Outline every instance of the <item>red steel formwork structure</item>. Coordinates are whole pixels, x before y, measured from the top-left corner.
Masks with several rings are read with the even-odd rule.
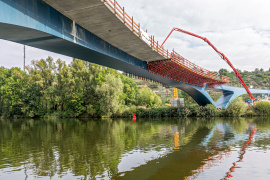
[[[165,77],[170,79],[188,84],[199,86],[203,87],[206,83],[208,87],[212,87],[216,85],[220,85],[229,82],[229,78],[210,71],[198,66],[195,64],[184,58],[177,53],[173,50],[171,54],[170,55],[170,59],[161,61],[156,61],[148,63],[148,70],[152,73]]]

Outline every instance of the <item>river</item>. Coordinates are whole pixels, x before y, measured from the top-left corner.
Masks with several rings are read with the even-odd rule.
[[[16,180],[21,179],[121,179],[135,180],[150,179],[156,180],[163,179],[236,179],[270,179],[270,118],[197,118],[189,119],[181,118],[139,119],[135,122],[131,119],[119,119],[115,120],[109,119],[98,120],[58,119],[41,119],[37,120],[29,119],[0,120],[0,179]]]

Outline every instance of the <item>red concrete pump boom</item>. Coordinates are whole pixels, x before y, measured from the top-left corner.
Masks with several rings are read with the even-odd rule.
[[[227,61],[227,63],[233,70],[238,78],[240,82],[244,87],[248,94],[251,100],[255,100],[255,99],[251,93],[247,86],[241,77],[240,73],[238,71],[232,64],[229,60],[222,52],[218,51],[216,47],[206,38],[195,34],[178,28],[173,28],[162,44],[161,46],[165,45],[164,44],[172,33],[174,31],[182,32],[183,33],[199,38],[203,40],[211,46],[226,63]]]

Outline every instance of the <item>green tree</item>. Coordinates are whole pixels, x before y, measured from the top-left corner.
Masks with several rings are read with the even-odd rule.
[[[22,102],[23,104],[21,108],[23,114],[28,117],[33,117],[42,115],[40,99],[42,95],[40,88],[41,87],[36,84],[28,84],[22,89],[21,94],[22,92]]]
[[[241,97],[238,97],[234,99],[230,104],[228,108],[228,112],[230,116],[241,116],[246,112],[247,108],[245,103]]]
[[[137,101],[138,90],[138,86],[137,88],[136,84],[133,79],[130,78],[123,75],[121,75],[121,79],[124,85],[123,87],[123,91],[122,96],[121,96],[123,100],[125,105],[135,105]]]
[[[120,78],[112,75],[111,74],[107,74],[105,77],[105,81],[102,84],[97,86],[96,92],[99,98],[100,110],[101,117],[102,116],[110,116],[113,114],[117,113],[120,109],[121,105],[119,100],[120,98],[120,96],[123,90],[123,84]]]
[[[15,68],[9,69],[1,68],[1,73],[0,78],[1,76],[0,83],[0,91],[1,111],[1,115],[10,117],[14,115],[22,115],[22,113],[21,109],[23,104],[22,101],[22,94],[21,90],[26,84],[26,74],[19,69],[20,68]]]
[[[160,106],[162,102],[161,98],[148,87],[147,86],[143,86],[140,90],[139,88],[138,101],[138,105],[146,105],[148,107]]]

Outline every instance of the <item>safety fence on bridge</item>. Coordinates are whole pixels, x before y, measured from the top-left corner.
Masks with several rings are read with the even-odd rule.
[[[125,11],[124,7],[121,7],[116,0],[102,0],[107,7],[136,35],[140,38],[154,50],[164,57],[165,60],[159,61],[155,61],[148,63],[148,69],[151,73],[181,82],[189,84],[199,86],[203,86],[206,82],[208,87],[213,87],[213,86],[222,84],[229,83],[229,78],[210,71],[200,67],[186,59],[181,56],[173,50],[171,53],[162,46],[155,40],[154,36],[150,36],[145,32],[141,29],[140,24],[134,22],[134,18],[129,16]]]

